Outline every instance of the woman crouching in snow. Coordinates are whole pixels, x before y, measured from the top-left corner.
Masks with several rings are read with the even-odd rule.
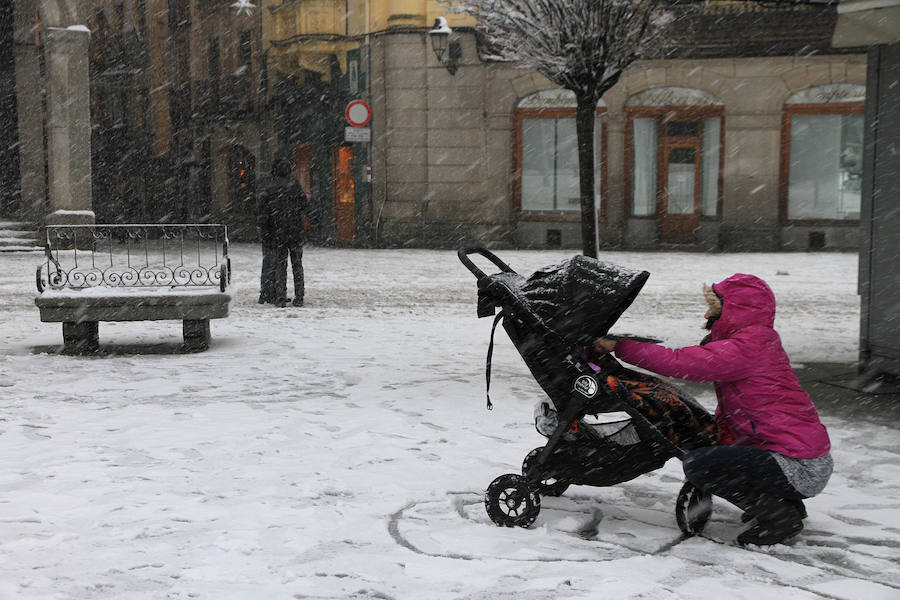
[[[705,316],[711,332],[699,345],[672,350],[655,344],[626,340],[596,339],[594,349],[599,352],[614,351],[617,357],[629,363],[663,375],[689,380],[714,382],[718,403],[716,413],[721,445],[689,451],[684,457],[683,468],[688,480],[703,491],[725,498],[745,511],[741,521],[752,522],[737,538],[738,543],[767,545],[779,543],[801,531],[806,513],[802,500],[816,495],[824,489],[833,469],[829,437],[808,394],[803,390],[774,329],[775,295],[764,281],[752,275],[736,274],[703,291],[710,307]]]

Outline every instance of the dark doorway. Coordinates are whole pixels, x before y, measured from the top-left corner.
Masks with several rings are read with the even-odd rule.
[[[228,204],[226,208],[227,222],[229,229],[229,236],[238,240],[256,240],[255,219],[255,198],[256,160],[254,155],[243,146],[237,145],[232,147],[229,154],[228,169]]]
[[[334,212],[336,224],[336,238],[339,243],[353,243],[355,239],[356,220],[355,215],[355,185],[353,172],[354,164],[354,152],[352,146],[343,145],[335,147],[333,159],[334,177]]]

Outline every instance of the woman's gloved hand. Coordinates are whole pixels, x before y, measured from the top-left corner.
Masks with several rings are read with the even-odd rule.
[[[601,337],[602,338],[598,338],[594,341],[592,349],[599,354],[605,354],[614,351],[617,342],[613,339]]]

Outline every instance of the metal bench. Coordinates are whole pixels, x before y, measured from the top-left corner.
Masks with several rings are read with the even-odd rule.
[[[77,353],[94,352],[99,349],[99,321],[182,320],[184,347],[190,351],[202,351],[209,347],[210,333],[209,319],[228,317],[231,295],[225,291],[230,282],[227,227],[219,224],[125,225],[58,225],[46,227],[45,259],[37,268],[36,281],[39,294],[35,299],[42,322],[62,322],[64,351]]]

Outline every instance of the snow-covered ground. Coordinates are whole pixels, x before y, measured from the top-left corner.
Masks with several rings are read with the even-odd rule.
[[[502,330],[498,331],[492,382],[493,412],[484,410],[484,361],[491,320],[475,318],[475,280],[451,252],[415,250],[372,251],[307,248],[307,307],[279,309],[256,304],[260,255],[255,245],[233,245],[234,295],[231,317],[212,322],[213,346],[202,354],[180,354],[181,328],[178,322],[100,324],[106,356],[82,357],[60,355],[61,325],[40,323],[33,301],[36,254],[0,254],[0,599],[280,598],[487,599],[635,598],[648,599],[900,599],[900,441],[897,429],[823,414],[834,444],[836,472],[824,493],[808,502],[807,528],[793,544],[752,551],[733,545],[739,512],[719,501],[707,532],[724,543],[702,538],[680,540],[672,509],[682,478],[679,462],[612,488],[572,487],[562,498],[547,498],[533,529],[502,529],[491,524],[481,504],[481,493],[496,475],[518,471],[525,453],[543,442],[531,423],[532,407],[542,394]],[[708,254],[615,252],[604,259],[652,273],[646,288],[612,331],[657,337],[672,345],[693,344],[702,334],[702,285],[737,272],[753,272],[771,283],[781,307],[776,325],[795,363],[855,361],[859,314],[855,254]],[[570,256],[572,252],[500,252],[500,256],[523,274]],[[698,399],[712,408],[713,394],[702,387]]]

